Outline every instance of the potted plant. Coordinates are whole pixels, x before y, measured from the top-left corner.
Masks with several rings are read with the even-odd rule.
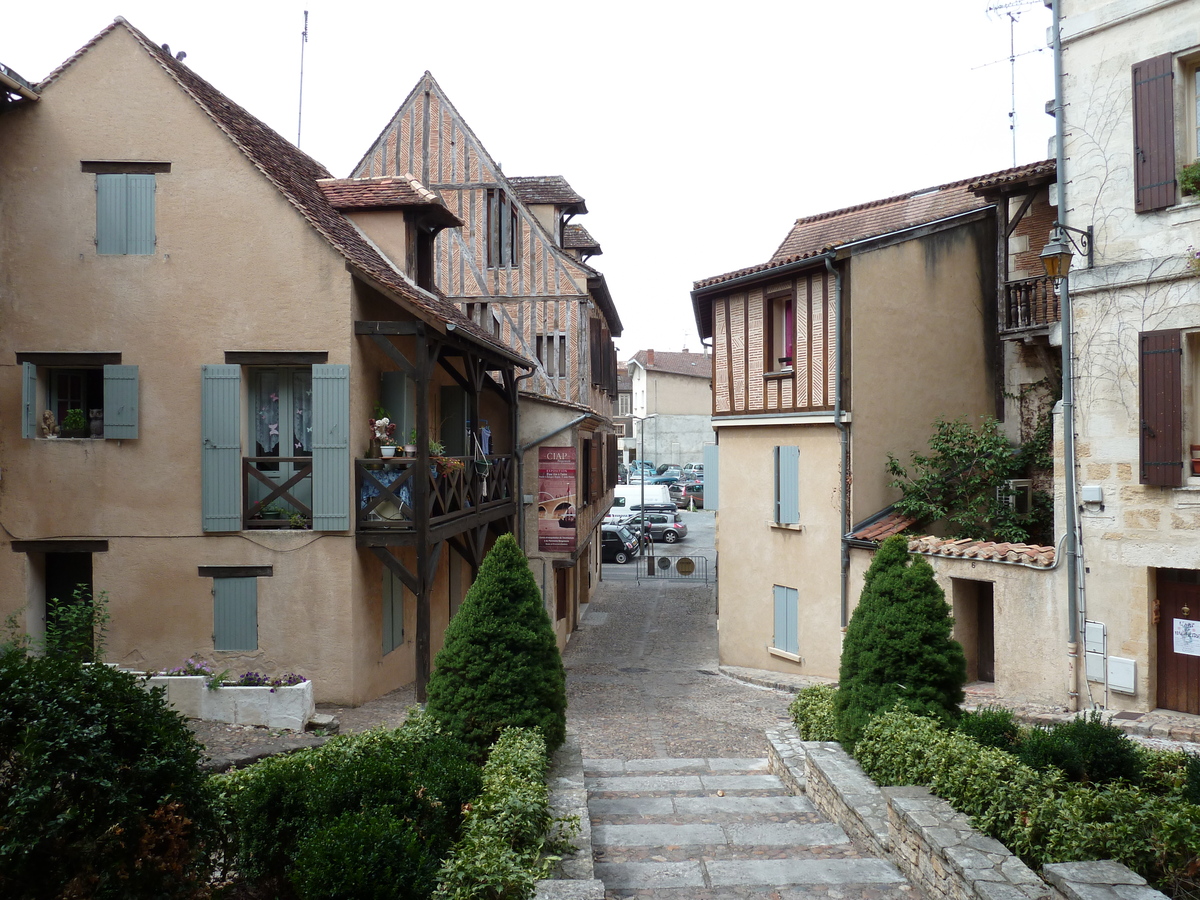
[[[396,426],[387,416],[377,418],[373,418],[369,420],[372,436],[372,444],[379,447],[380,455],[386,458],[394,457],[396,448],[396,441],[394,437]]]
[[[1177,181],[1179,188],[1184,195],[1194,195],[1200,193],[1200,160],[1197,160],[1182,167],[1179,173]]]
[[[403,448],[405,456],[412,457],[416,457],[417,447],[417,430],[415,427],[411,429],[408,442]]]
[[[259,514],[261,518],[275,520],[282,519],[288,512],[280,505],[272,503],[262,508]]]
[[[88,425],[87,420],[84,415],[82,409],[69,409],[62,423],[61,432],[63,437],[72,438],[80,438],[88,436]]]

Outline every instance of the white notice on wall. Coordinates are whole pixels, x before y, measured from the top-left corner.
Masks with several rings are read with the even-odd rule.
[[[1174,651],[1179,654],[1200,656],[1200,621],[1175,618],[1173,621]]]

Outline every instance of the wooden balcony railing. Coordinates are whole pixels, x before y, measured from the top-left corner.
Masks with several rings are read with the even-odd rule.
[[[1044,276],[1007,282],[1004,286],[1004,294],[1000,318],[999,327],[1001,334],[1048,326],[1061,320],[1060,301],[1052,279]]]
[[[458,519],[511,505],[514,498],[513,484],[514,460],[513,456],[489,456],[485,458],[460,457],[438,458],[422,471],[414,458],[355,459],[355,496],[357,500],[357,525],[359,530],[411,530],[415,528],[416,479],[426,479],[429,527],[438,527]]]
[[[304,527],[311,527],[312,508],[297,498],[292,491],[306,479],[311,480],[313,465],[311,457],[270,457],[243,457],[242,475],[243,521],[243,529],[300,527],[297,520],[289,517],[297,514],[304,519]],[[271,475],[278,477],[281,463],[291,468],[292,475],[285,481],[276,481]],[[256,500],[251,499],[253,486],[265,487],[268,494]],[[259,464],[270,464],[270,471],[264,471],[259,468]],[[286,514],[277,514],[280,508],[286,510]]]

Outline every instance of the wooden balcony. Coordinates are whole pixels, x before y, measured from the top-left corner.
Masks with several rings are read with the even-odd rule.
[[[243,529],[267,529],[310,528],[312,520],[312,508],[306,503],[301,501],[295,492],[302,483],[307,489],[305,496],[311,496],[312,457],[268,457],[243,457],[242,467]],[[285,474],[289,469],[292,473],[285,481],[280,478],[281,463]],[[265,495],[257,499],[251,499],[254,494],[265,491]],[[260,464],[267,464],[267,470],[260,469]],[[282,515],[276,511],[281,508],[285,511]],[[303,519],[302,526],[296,516]]]
[[[406,534],[416,535],[421,519],[427,517],[430,537],[446,537],[506,516],[516,515],[514,490],[515,462],[514,456],[489,456],[485,458],[459,457],[439,458],[423,469],[415,458],[355,459],[356,524],[358,532]],[[419,516],[417,507],[420,486],[424,488],[426,517]]]
[[[1052,279],[1043,276],[1007,282],[1003,286],[1003,292],[999,321],[999,329],[1002,336],[1021,336],[1031,333],[1046,333],[1051,325],[1061,320],[1060,301]]]

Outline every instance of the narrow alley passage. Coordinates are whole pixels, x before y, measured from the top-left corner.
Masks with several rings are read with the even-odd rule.
[[[643,897],[655,900],[721,900],[755,897],[789,900],[816,895],[841,900],[910,900],[920,896],[890,863],[874,858],[852,843],[840,828],[824,819],[804,796],[792,796],[767,769],[765,729],[787,720],[788,695],[731,680],[718,672],[715,602],[712,586],[663,582],[603,581],[564,655],[568,676],[568,719],[583,752],[596,877],[604,882],[608,899]]]

